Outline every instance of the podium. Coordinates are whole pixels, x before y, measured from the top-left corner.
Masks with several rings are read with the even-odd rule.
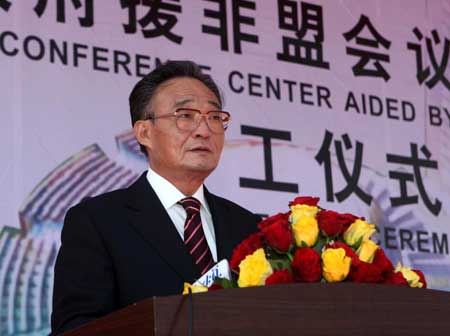
[[[450,335],[450,292],[383,285],[347,283],[325,284],[289,284],[237,289],[228,289],[196,294],[149,298],[63,334],[69,336],[100,335],[119,335],[123,336],[146,335],[189,335],[189,330],[195,335],[294,335],[298,336],[317,335]]]

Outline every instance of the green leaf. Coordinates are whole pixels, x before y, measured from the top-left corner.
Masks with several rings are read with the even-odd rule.
[[[294,261],[293,260],[293,255],[289,252],[287,252],[286,255],[290,262]]]
[[[319,237],[316,243],[313,248],[314,250],[320,254],[322,252],[322,248],[329,242],[329,238],[328,237],[320,236]]]
[[[271,266],[274,271],[279,270],[285,269],[290,267],[291,261],[289,258],[289,252],[287,253],[281,253],[273,249],[268,249],[267,252],[267,259],[269,262]]]
[[[353,248],[355,251],[358,250],[358,249],[362,243],[363,241],[363,237],[361,237],[355,244],[350,247]]]
[[[238,287],[236,283],[232,281],[225,278],[215,278],[213,284],[219,285],[224,288],[236,288]]]
[[[269,262],[271,266],[274,271],[286,269],[290,269],[291,262],[290,261],[285,255],[284,257],[275,259],[268,259]]]
[[[267,248],[266,251],[266,257],[269,259],[276,259],[283,258],[285,257],[285,253],[280,253],[280,252],[276,250],[271,248]]]

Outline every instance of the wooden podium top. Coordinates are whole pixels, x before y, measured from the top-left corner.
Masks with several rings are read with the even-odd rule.
[[[383,285],[349,283],[315,284],[291,284],[239,289],[227,289],[205,293],[194,294],[192,298],[193,310],[193,335],[344,335],[446,335],[450,335],[450,292]],[[178,295],[144,300],[65,334],[69,336],[95,335],[188,335],[190,307],[189,296]]]

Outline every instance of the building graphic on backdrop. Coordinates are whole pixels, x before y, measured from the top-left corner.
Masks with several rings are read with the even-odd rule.
[[[72,156],[48,174],[30,194],[19,211],[20,229],[4,226],[0,234],[0,335],[45,335],[49,333],[53,279],[53,269],[60,242],[60,233],[66,211],[86,197],[90,197],[116,189],[126,187],[134,181],[146,166],[146,160],[142,154],[131,130],[115,138],[119,152],[117,160],[112,160],[95,143]],[[117,161],[130,162],[130,167],[116,163]]]

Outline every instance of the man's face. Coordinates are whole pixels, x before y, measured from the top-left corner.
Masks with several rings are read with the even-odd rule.
[[[148,120],[149,126],[149,141],[146,145],[152,169],[166,178],[174,177],[181,178],[205,178],[217,167],[224,144],[224,134],[212,133],[203,117],[197,128],[192,131],[179,130],[176,125],[176,117]],[[198,109],[203,114],[211,110],[219,110],[220,106],[218,99],[203,83],[196,79],[185,77],[180,77],[167,81],[159,86],[149,106],[155,117],[172,113],[178,108],[183,107]]]

